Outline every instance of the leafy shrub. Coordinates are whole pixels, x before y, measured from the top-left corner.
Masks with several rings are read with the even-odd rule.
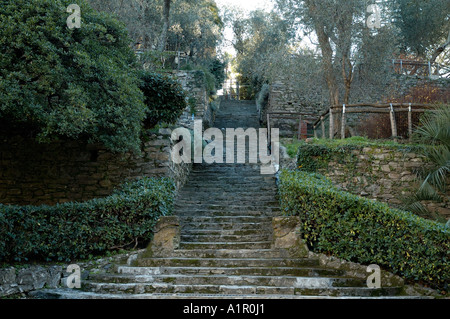
[[[187,106],[186,95],[182,88],[182,86],[175,80],[166,75],[145,71],[141,71],[140,75],[141,83],[140,88],[144,94],[144,102],[147,107],[146,112],[146,118],[144,122],[146,127],[151,128],[161,121],[168,123],[174,123],[179,117]]]
[[[126,183],[109,197],[96,199],[79,203],[75,202],[60,204],[53,206],[14,206],[0,205],[0,262],[28,261],[32,260],[41,261],[68,261],[79,258],[86,258],[90,255],[103,253],[111,249],[143,243],[147,243],[152,237],[152,231],[153,227],[160,216],[171,214],[175,188],[173,182],[169,179],[144,178],[133,182]]]
[[[145,115],[145,107],[135,71],[137,64],[135,55],[129,46],[130,41],[125,26],[109,15],[94,11],[85,0],[77,1],[82,11],[81,28],[67,29],[66,20],[70,14],[66,12],[66,7],[74,1],[69,0],[8,0],[1,3],[0,10],[0,118],[2,122],[14,123],[28,133],[29,126],[36,130],[36,136],[39,141],[47,141],[63,136],[76,139],[82,138],[103,143],[109,149],[115,151],[139,150],[142,121]]]
[[[225,71],[226,63],[221,61],[220,60],[216,58],[216,59],[212,60],[209,65],[209,72],[214,76],[215,82],[215,88],[217,89],[221,89],[225,80]]]
[[[418,213],[427,213],[426,208],[421,204],[420,200],[429,200],[442,201],[444,196],[448,191],[448,181],[450,174],[450,105],[441,105],[434,110],[434,112],[425,113],[421,120],[421,125],[415,129],[413,137],[419,142],[430,144],[430,146],[422,150],[422,154],[427,157],[431,165],[427,168],[424,168],[420,174],[421,184],[417,192],[411,197],[410,202],[407,207],[411,210]]]
[[[279,187],[281,207],[284,214],[300,216],[302,223],[302,231],[303,237],[311,249],[325,253],[329,253],[347,260],[360,263],[374,263],[402,276],[407,279],[421,281],[435,287],[444,287],[450,276],[449,258],[450,244],[450,231],[442,224],[421,218],[408,212],[390,208],[386,204],[363,198],[339,190],[332,185],[331,181],[318,174],[299,171],[284,171],[280,173]]]

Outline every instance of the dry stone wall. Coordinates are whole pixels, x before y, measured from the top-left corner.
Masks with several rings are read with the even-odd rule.
[[[199,71],[174,71],[173,74],[181,84],[183,88],[191,97],[195,99],[195,106],[194,110],[189,106],[185,109],[182,115],[177,122],[178,125],[193,129],[193,125],[194,121],[192,117],[192,110],[194,113],[194,119],[202,119],[206,127],[212,126],[213,122],[213,113],[209,104],[209,96],[202,75]]]
[[[190,169],[189,164],[174,164],[170,158],[171,142],[169,129],[161,129],[157,132],[148,134],[148,140],[144,142],[140,154],[127,153],[123,154],[111,153],[100,145],[86,144],[76,141],[61,141],[48,144],[39,144],[34,139],[17,136],[9,138],[4,137],[0,146],[0,203],[5,204],[30,205],[54,204],[71,201],[83,201],[98,197],[103,197],[109,195],[113,189],[125,181],[147,176],[157,177],[164,176],[172,177],[180,188],[186,179]]]
[[[419,186],[416,173],[428,165],[430,165],[424,156],[416,152],[384,147],[374,146],[367,146],[352,150],[338,157],[330,156],[326,165],[317,169],[318,173],[329,177],[333,183],[345,191],[358,195],[384,202],[393,207],[401,208],[404,204],[404,200],[414,194],[417,190]],[[430,212],[434,212],[447,219],[450,219],[450,193],[446,193],[442,202],[431,202],[433,201],[422,202]]]

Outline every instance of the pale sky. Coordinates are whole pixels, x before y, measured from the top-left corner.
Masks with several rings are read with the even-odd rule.
[[[259,9],[263,9],[269,12],[273,7],[273,0],[215,0],[219,10],[223,10],[224,6],[231,6],[241,8],[243,12],[247,13],[251,11]],[[225,38],[229,40],[233,37],[231,29],[226,28],[224,34],[225,34]],[[224,50],[234,55],[234,49],[229,46],[224,46]]]
[[[259,9],[269,9],[273,7],[273,4],[271,0],[216,0],[216,2],[219,8],[220,8],[224,5],[230,5],[242,8],[245,11],[249,11]]]

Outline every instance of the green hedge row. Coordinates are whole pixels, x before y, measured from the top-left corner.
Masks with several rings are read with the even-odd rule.
[[[285,170],[280,173],[279,188],[282,211],[287,215],[300,216],[302,221],[302,236],[312,250],[330,254],[351,261],[366,264],[374,263],[406,278],[426,283],[434,287],[448,289],[448,282],[450,278],[450,267],[449,263],[450,249],[450,230],[442,224],[421,218],[411,213],[391,208],[385,204],[364,198],[341,191],[332,185],[331,181],[318,174],[301,171],[289,171]]]
[[[175,188],[173,181],[167,178],[145,178],[132,182],[128,182],[124,184],[110,196],[78,203],[76,202],[60,204],[53,206],[20,206],[0,205],[0,262],[33,261],[67,261],[87,258],[91,255],[101,254],[115,247],[132,246],[137,242],[146,243],[151,240],[153,227],[160,216],[171,214],[174,200]]]

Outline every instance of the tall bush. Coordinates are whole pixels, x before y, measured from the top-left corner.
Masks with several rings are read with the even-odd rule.
[[[145,107],[137,76],[135,72],[136,58],[129,46],[130,42],[125,27],[111,16],[94,11],[85,0],[76,1],[81,9],[81,28],[69,29],[65,22],[70,15],[65,9],[74,2],[70,0],[4,0],[0,7],[0,122],[15,126],[35,129],[38,140],[46,141],[63,136],[100,142],[113,151],[139,150],[142,121],[145,116]]]
[[[429,168],[425,168],[420,174],[421,182],[418,190],[408,207],[413,210],[419,212],[425,212],[425,209],[419,200],[435,200],[442,201],[443,197],[448,191],[448,186],[447,182],[450,175],[450,105],[442,105],[435,110],[427,113],[422,117],[420,125],[415,129],[413,137],[416,141],[429,144],[431,146],[422,150],[423,154],[428,158],[431,165]]]
[[[188,105],[186,95],[180,83],[166,75],[162,74],[154,73],[150,71],[140,71],[140,88],[144,95],[144,100],[146,107],[146,113],[145,126],[148,128],[155,126],[158,122],[163,121],[167,123],[174,123],[179,117]]]

